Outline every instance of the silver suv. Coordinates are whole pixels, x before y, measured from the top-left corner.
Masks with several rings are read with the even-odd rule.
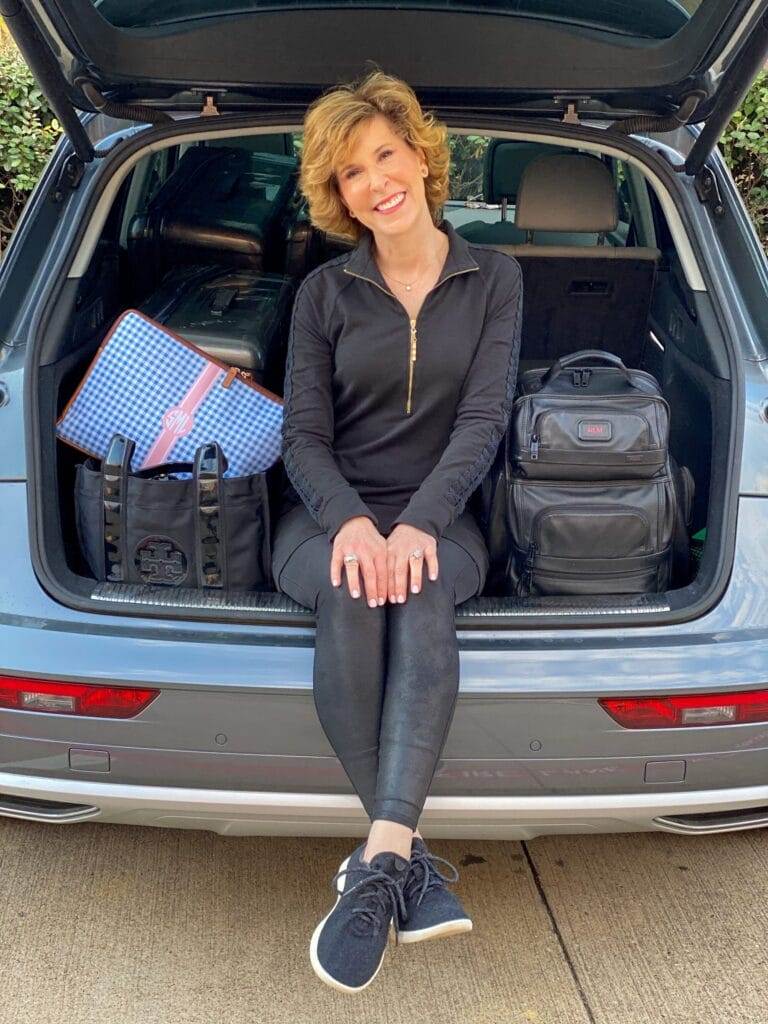
[[[347,834],[365,831],[364,812],[319,726],[312,695],[313,615],[272,588],[238,595],[94,580],[80,550],[72,484],[81,454],[56,439],[55,424],[113,320],[125,309],[147,305],[169,272],[203,249],[208,260],[222,257],[222,233],[206,235],[205,201],[188,210],[183,235],[149,225],[156,200],[192,148],[206,147],[274,156],[292,175],[289,189],[264,178],[258,196],[226,230],[248,236],[246,266],[295,283],[347,244],[313,229],[294,183],[303,111],[321,89],[359,73],[367,57],[408,81],[449,126],[457,161],[468,160],[444,213],[463,235],[481,244],[513,247],[527,275],[521,370],[548,364],[553,337],[608,350],[621,336],[625,361],[656,375],[671,408],[671,451],[695,482],[689,525],[691,568],[665,592],[584,598],[516,596],[505,591],[504,465],[496,465],[471,500],[488,540],[494,566],[485,593],[456,608],[462,674],[458,707],[422,822],[430,835],[526,838],[553,832],[653,830],[701,834],[768,824],[768,281],[764,254],[715,142],[768,53],[767,0],[651,0],[647,3],[545,0],[527,3],[333,3],[202,3],[198,0],[16,0],[3,5],[6,22],[66,131],[28,204],[0,268],[0,815],[57,823],[89,820],[206,829],[228,834]],[[617,217],[612,232],[572,232],[567,210],[592,201],[567,180],[552,194],[545,231],[532,233],[515,227],[516,185],[531,160],[565,150],[593,154],[609,168],[615,184]],[[279,463],[269,479],[275,508],[282,480]]]

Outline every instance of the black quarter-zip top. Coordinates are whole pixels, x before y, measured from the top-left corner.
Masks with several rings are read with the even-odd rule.
[[[284,506],[302,502],[331,541],[346,520],[365,514],[385,535],[396,523],[407,523],[437,538],[463,512],[467,501],[490,467],[511,414],[519,355],[522,302],[521,268],[515,259],[495,250],[470,244],[446,220],[440,225],[450,242],[443,269],[414,319],[387,286],[375,262],[372,233],[366,231],[355,250],[319,266],[302,281],[294,305],[286,366],[282,454],[288,479],[296,492],[284,495]]]
[[[418,347],[417,326],[418,317],[409,319],[410,330],[407,386],[407,395],[405,407],[405,413],[410,416],[412,408],[412,390],[414,370]],[[380,288],[396,302],[408,317],[408,313],[394,294],[387,288],[382,275],[378,270],[375,261],[371,258],[368,262],[368,269],[374,268],[377,280],[364,276],[348,266],[344,268],[344,272],[361,278]],[[450,261],[450,250],[448,259],[437,281],[423,301],[447,279],[461,273],[469,273],[479,269],[478,265],[466,266],[450,272],[445,272]],[[366,248],[371,250],[370,240],[366,239]],[[457,240],[461,237],[454,233]],[[454,247],[458,249],[456,242]]]

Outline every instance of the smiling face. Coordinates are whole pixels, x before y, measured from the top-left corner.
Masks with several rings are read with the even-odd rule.
[[[350,149],[336,170],[336,181],[342,200],[359,223],[374,232],[393,236],[409,230],[418,223],[432,223],[425,192],[425,182],[428,166],[423,153],[411,147],[407,141],[397,134],[388,118],[379,114],[363,122],[352,137]]]

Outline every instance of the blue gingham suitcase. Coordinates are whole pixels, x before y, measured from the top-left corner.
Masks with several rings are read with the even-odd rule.
[[[208,356],[202,350],[132,308],[121,314],[105,337],[78,388],[57,422],[57,437],[91,456],[103,458],[113,435],[118,432],[136,441],[131,469],[135,471],[171,462],[193,462],[198,446],[217,441],[227,459],[226,477],[244,476],[265,471],[281,456],[282,398],[247,379],[242,372]]]

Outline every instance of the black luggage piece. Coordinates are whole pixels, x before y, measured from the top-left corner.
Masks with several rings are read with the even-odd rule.
[[[196,146],[185,151],[176,167],[150,201],[146,210],[133,218],[129,230],[129,253],[138,278],[138,286],[149,290],[165,271],[181,262],[198,263],[211,262],[258,271],[271,268],[265,261],[265,252],[280,251],[279,226],[296,187],[297,160],[292,156],[248,151],[238,148]]]
[[[538,479],[609,480],[652,477],[663,471],[667,459],[670,410],[654,377],[643,371],[627,369],[619,357],[599,350],[584,350],[558,360],[547,370],[530,370],[522,376],[513,408],[511,454],[515,470],[520,476]],[[586,361],[605,361],[609,366],[580,366]]]
[[[76,523],[81,549],[93,576],[99,581],[169,586],[218,591],[249,591],[269,588],[272,582],[270,511],[265,473],[225,478],[226,458],[215,441],[198,447],[194,463],[175,463],[135,472],[130,471],[134,441],[116,433],[103,462],[91,458],[77,466],[75,488]],[[173,478],[172,473],[189,473],[190,479]]]
[[[507,435],[507,522],[514,548],[508,567],[511,589],[518,595],[577,595],[654,593],[667,589],[675,578],[686,575],[688,523],[694,483],[688,469],[678,468],[668,452],[669,408],[654,377],[644,371],[628,370],[617,356],[597,350],[585,350],[556,361],[549,370],[533,370],[523,375]],[[584,362],[609,364],[583,366]]]
[[[214,357],[248,372],[256,382],[282,395],[287,341],[294,290],[292,282],[282,276],[226,269],[218,266],[200,267],[182,267],[170,272],[153,295],[140,306],[140,310]]]

